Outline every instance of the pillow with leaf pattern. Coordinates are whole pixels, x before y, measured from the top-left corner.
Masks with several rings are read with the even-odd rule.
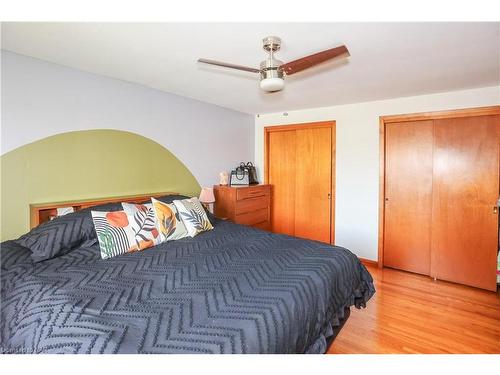
[[[174,200],[173,203],[177,209],[190,237],[193,237],[202,232],[207,231],[214,228],[209,220],[204,208],[198,198],[194,197],[188,199],[178,200]]]
[[[107,212],[95,211],[91,211],[92,218],[99,243],[102,258],[105,259],[130,252],[140,251],[153,246],[159,243],[159,234],[155,224],[154,214],[151,207],[150,209],[145,205],[138,205],[122,203],[128,209],[121,211]]]
[[[159,230],[162,242],[180,239],[188,236],[188,233],[184,224],[180,217],[177,209],[174,204],[165,203],[154,198],[151,198],[154,213],[157,227]]]
[[[153,246],[158,245],[161,241],[155,216],[152,203],[140,204],[135,204],[122,202],[123,209],[129,218],[134,235],[138,240],[147,241],[153,241]]]

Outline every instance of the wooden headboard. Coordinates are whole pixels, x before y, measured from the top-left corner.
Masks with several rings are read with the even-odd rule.
[[[169,192],[163,192],[159,193],[154,193],[138,195],[125,196],[95,199],[72,201],[45,203],[30,204],[30,229],[42,223],[51,220],[57,216],[57,209],[64,207],[73,207],[74,211],[94,206],[109,203],[129,202],[138,203],[142,203],[148,201],[151,197],[158,198],[167,195],[176,195],[179,193]]]

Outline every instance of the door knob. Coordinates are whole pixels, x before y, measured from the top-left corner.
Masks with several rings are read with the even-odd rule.
[[[493,214],[497,214],[498,212],[498,206],[494,205],[496,206],[493,206]]]

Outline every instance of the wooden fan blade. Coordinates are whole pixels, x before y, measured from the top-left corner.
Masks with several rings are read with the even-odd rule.
[[[197,62],[213,65],[229,68],[234,69],[246,71],[256,73],[260,73],[260,70],[258,69],[253,68],[239,65],[222,62],[206,59],[201,58],[197,60],[199,61]]]
[[[331,59],[344,55],[349,56],[349,52],[346,46],[342,44],[342,46],[337,47],[314,54],[283,64],[280,68],[288,75],[294,74],[296,73],[314,66]]]

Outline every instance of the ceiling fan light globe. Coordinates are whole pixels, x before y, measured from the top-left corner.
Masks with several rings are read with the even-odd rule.
[[[272,78],[266,78],[261,80],[260,83],[260,87],[263,91],[270,92],[281,91],[284,87],[284,81],[282,78],[274,77]]]

